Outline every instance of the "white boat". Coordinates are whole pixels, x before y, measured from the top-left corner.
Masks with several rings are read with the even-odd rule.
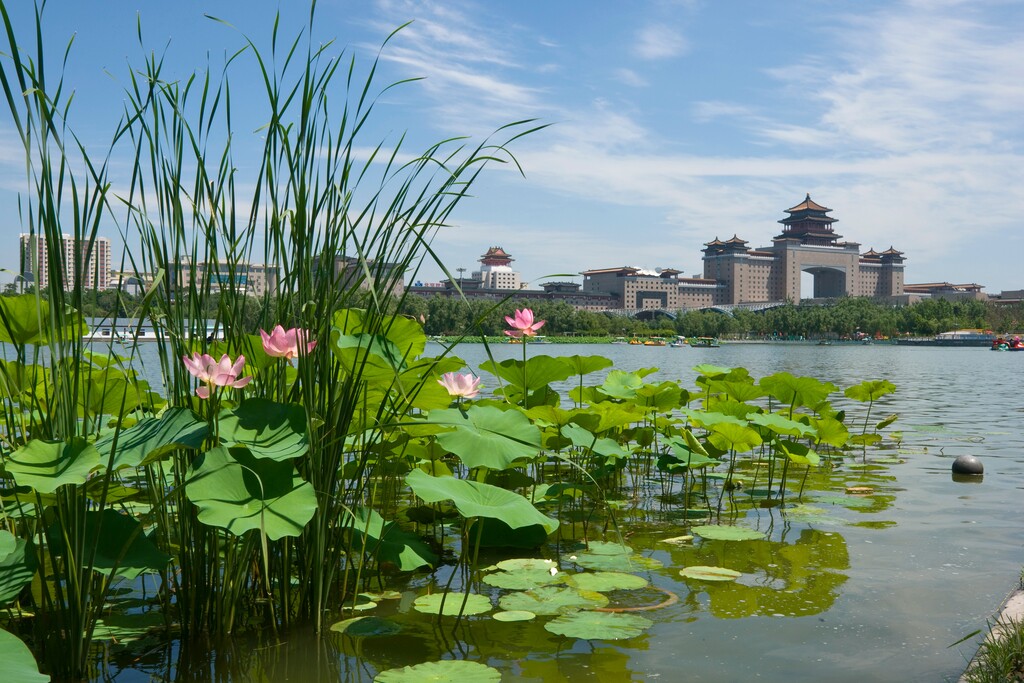
[[[674,341],[670,342],[669,346],[676,348],[683,348],[688,346],[687,339],[683,336],[678,336]]]

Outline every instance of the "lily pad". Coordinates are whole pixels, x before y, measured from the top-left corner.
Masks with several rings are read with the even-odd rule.
[[[623,544],[615,542],[591,541],[588,545],[588,552],[592,554],[605,555],[625,555],[633,553],[633,549]]]
[[[374,683],[426,683],[430,682],[445,683],[493,683],[502,680],[500,671],[480,663],[463,660],[445,660],[437,662],[428,662],[421,664],[386,670],[378,674],[374,679]]]
[[[618,590],[633,590],[645,587],[649,583],[645,578],[636,575],[620,572],[601,571],[575,574],[569,576],[567,581],[569,585],[581,590],[601,592],[608,592]]]
[[[50,680],[49,676],[39,673],[38,668],[33,655],[27,646],[22,641],[12,634],[0,628],[0,661],[3,661],[4,680],[8,683],[43,683]]]
[[[565,581],[566,574],[557,572],[553,574],[548,570],[524,570],[516,572],[496,572],[483,577],[483,582],[494,587],[510,590],[527,590],[550,584],[561,583]]]
[[[680,570],[679,574],[685,578],[699,579],[705,581],[732,581],[742,576],[741,572],[722,567],[714,566],[703,566],[695,565]]]
[[[545,629],[553,633],[574,638],[597,640],[618,640],[636,637],[653,626],[653,621],[640,616],[628,614],[587,611],[564,615],[558,617],[545,624]]]
[[[551,568],[557,568],[555,562],[549,559],[533,558],[514,558],[498,562],[495,566],[499,569],[509,572],[523,570],[539,570],[549,572]]]
[[[656,559],[634,554],[610,555],[601,555],[590,553],[582,553],[573,561],[579,566],[587,569],[596,570],[629,572],[662,568],[663,563]]]
[[[342,633],[355,637],[371,637],[392,635],[402,631],[401,627],[395,622],[377,617],[365,616],[360,616],[337,622],[330,627],[331,631]]]
[[[556,615],[583,609],[591,609],[608,605],[608,599],[602,594],[591,591],[582,591],[574,588],[560,587],[541,587],[529,591],[513,593],[503,596],[499,600],[499,606],[505,611],[529,611],[539,615]]]
[[[439,614],[447,616],[482,614],[491,610],[492,605],[488,597],[477,594],[468,594],[456,592],[450,592],[446,594],[440,593],[421,596],[414,601],[413,606],[417,611],[432,614]]]
[[[508,610],[496,612],[492,616],[495,620],[505,622],[510,622],[527,621],[535,619],[537,615],[532,612],[524,610]]]
[[[849,508],[866,508],[873,507],[875,503],[872,499],[866,498],[841,495],[823,495],[812,498],[814,503],[838,505]]]
[[[693,528],[693,532],[705,539],[710,540],[742,541],[753,540],[760,540],[765,538],[765,534],[762,532],[742,527],[722,525],[701,525]]]

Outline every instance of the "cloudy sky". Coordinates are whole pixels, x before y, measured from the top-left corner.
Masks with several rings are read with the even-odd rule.
[[[724,0],[528,2],[381,0],[374,2],[319,0],[312,35],[368,65],[391,30],[412,20],[381,52],[380,82],[421,77],[383,96],[365,142],[367,147],[407,132],[407,151],[458,134],[480,140],[505,123],[530,117],[550,126],[515,143],[513,150],[526,177],[509,168],[492,170],[433,243],[447,267],[473,269],[488,246],[503,245],[526,280],[538,285],[544,276],[621,265],[677,268],[689,275],[700,273],[702,243],[736,234],[755,247],[769,244],[785,211],[807,195],[833,209],[836,232],[868,249],[905,251],[907,282],[977,282],[990,294],[1024,285],[1024,0]],[[45,41],[57,68],[69,38],[75,36],[64,80],[76,93],[69,124],[94,153],[103,155],[118,119],[130,67],[155,50],[180,77],[222,61],[243,44],[243,33],[264,46],[279,6],[283,34],[295,35],[309,16],[304,2],[236,1],[50,0],[44,13]],[[17,202],[27,183],[7,109],[0,116],[0,208],[6,215],[0,267],[16,271]],[[254,114],[252,127],[235,132],[237,142],[258,151],[259,82],[244,78],[232,80],[234,107]],[[26,2],[8,8],[21,35],[32,28]],[[421,273],[425,281],[442,277],[433,267]],[[232,26],[203,18],[214,14]]]

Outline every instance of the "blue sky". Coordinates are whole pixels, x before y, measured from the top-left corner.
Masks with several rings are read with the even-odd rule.
[[[383,51],[380,82],[423,76],[383,97],[365,145],[408,132],[408,151],[457,134],[480,139],[509,121],[532,117],[551,126],[516,143],[514,149],[526,178],[506,168],[490,172],[433,243],[448,267],[473,269],[488,245],[501,245],[517,259],[513,265],[535,286],[544,275],[615,266],[674,267],[689,275],[700,273],[702,243],[736,234],[755,247],[769,244],[785,211],[806,195],[833,209],[836,231],[865,250],[893,247],[906,252],[906,282],[977,282],[991,294],[1024,285],[1024,0],[879,0],[729,0],[521,2],[381,0],[377,2],[319,1],[313,35],[319,41],[334,40],[366,66],[394,27],[413,20]],[[168,66],[181,76],[219,62],[242,45],[242,32],[265,46],[276,10],[282,8],[282,34],[291,36],[304,24],[309,7],[303,2],[236,1],[50,0],[44,13],[46,47],[57,61],[72,34],[76,35],[64,79],[76,92],[70,124],[95,155],[104,153],[121,111],[128,70],[145,56],[135,34],[139,16],[146,49],[165,53]],[[0,267],[16,271],[17,199],[25,190],[24,167],[6,108],[0,116],[0,208],[7,217]],[[236,131],[236,140],[257,150],[260,87],[242,67],[232,82],[236,110],[254,112],[252,129]],[[8,2],[12,18],[26,40],[32,27],[28,2]],[[437,280],[441,272],[428,267],[421,279]],[[204,13],[221,17],[235,28],[203,18]],[[128,176],[115,164],[115,184]]]

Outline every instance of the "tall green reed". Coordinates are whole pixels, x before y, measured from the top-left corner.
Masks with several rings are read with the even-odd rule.
[[[261,601],[277,606],[270,622],[283,625],[298,617],[311,619],[322,629],[324,615],[345,597],[350,510],[371,503],[372,489],[396,490],[395,482],[380,486],[368,464],[370,452],[384,440],[418,388],[397,378],[370,392],[363,376],[367,355],[347,366],[329,352],[330,341],[350,327],[368,338],[385,338],[397,321],[392,312],[405,295],[402,284],[408,273],[413,278],[425,259],[437,259],[429,244],[489,162],[510,160],[504,145],[533,129],[527,120],[500,129],[500,139],[473,146],[461,138],[442,141],[404,161],[403,139],[389,149],[382,143],[360,147],[377,98],[399,82],[376,88],[377,60],[360,83],[356,61],[300,36],[281,43],[276,26],[268,53],[247,38],[218,78],[209,73],[174,82],[164,79],[162,60],[152,56],[134,76],[123,134],[135,148],[135,171],[127,200],[129,223],[141,236],[140,269],[165,274],[155,288],[151,313],[167,334],[161,362],[171,403],[195,405],[179,358],[195,350],[259,356],[257,338],[241,319],[249,298],[243,288],[218,286],[211,268],[199,275],[195,263],[222,263],[233,280],[253,261],[264,261],[277,282],[259,300],[258,327],[268,330],[277,324],[300,327],[322,342],[318,351],[300,359],[296,371],[264,374],[253,393],[276,401],[302,403],[308,419],[309,455],[298,463],[299,474],[317,491],[317,513],[299,537],[270,544],[269,578],[251,575],[256,549],[225,532],[202,526],[185,496],[184,474],[197,456],[184,451],[173,460],[174,483],[168,504],[176,513],[166,542],[180,554],[180,571],[173,577],[184,630],[228,632],[258,582]],[[263,85],[266,108],[262,128],[263,150],[252,177],[241,178],[236,167],[230,70],[250,62]],[[203,313],[214,295],[223,343],[205,341]],[[343,312],[359,306],[357,325]],[[182,262],[192,263],[191,277],[183,278]],[[233,556],[223,552],[223,547],[243,548]],[[341,107],[331,99],[341,91]]]

